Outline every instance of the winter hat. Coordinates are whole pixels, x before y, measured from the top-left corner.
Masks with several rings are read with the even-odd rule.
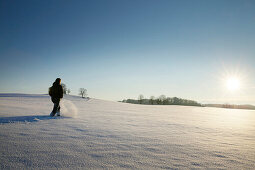
[[[59,78],[58,77],[55,81],[56,83],[60,84],[61,79]]]

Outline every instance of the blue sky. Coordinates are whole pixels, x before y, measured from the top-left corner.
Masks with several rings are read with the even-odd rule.
[[[96,0],[92,1],[78,0],[71,1],[67,0],[44,0],[20,1],[0,1],[0,92],[41,93],[47,93],[47,89],[58,76],[71,90],[71,94],[77,95],[79,88],[83,87],[87,89],[90,97],[111,100],[120,100],[128,98],[136,98],[140,93],[146,97],[162,95],[182,97],[208,103],[255,103],[255,2],[251,0],[229,0],[195,1],[141,0],[136,1],[126,0],[117,1]],[[224,84],[227,78],[233,76],[237,76],[241,85],[239,90],[229,92]]]

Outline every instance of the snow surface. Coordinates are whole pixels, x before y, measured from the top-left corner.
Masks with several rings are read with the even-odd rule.
[[[238,169],[254,169],[255,165],[255,110],[237,110],[217,108],[178,106],[162,106],[138,105],[106,101],[94,99],[84,99],[73,96],[65,96],[61,102],[62,116],[52,118],[48,116],[52,109],[53,105],[47,95],[7,94],[0,94],[0,169],[50,169],[62,168],[69,169],[73,168],[114,169],[187,169],[196,168]]]

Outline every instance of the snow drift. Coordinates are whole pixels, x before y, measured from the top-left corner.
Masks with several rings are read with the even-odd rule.
[[[163,106],[137,105],[92,99],[88,100],[73,96],[65,96],[61,103],[62,116],[52,118],[48,116],[52,109],[53,105],[47,95],[7,94],[0,94],[0,169],[13,169],[84,168],[92,168],[101,169],[105,168],[116,169],[178,169],[193,168],[253,169],[255,165],[255,111],[247,110],[232,110],[226,109],[180,106]]]

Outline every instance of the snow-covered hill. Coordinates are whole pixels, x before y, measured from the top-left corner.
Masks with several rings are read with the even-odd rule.
[[[61,103],[62,111],[62,116],[52,118],[48,116],[53,106],[48,95],[6,94],[0,94],[0,169],[16,169],[81,168],[93,168],[97,169],[106,168],[118,169],[122,168],[139,169],[175,169],[196,168],[253,169],[255,165],[255,111],[247,110],[231,110],[227,109],[179,106],[159,106],[137,105],[92,99],[88,100],[73,96],[65,96]]]

